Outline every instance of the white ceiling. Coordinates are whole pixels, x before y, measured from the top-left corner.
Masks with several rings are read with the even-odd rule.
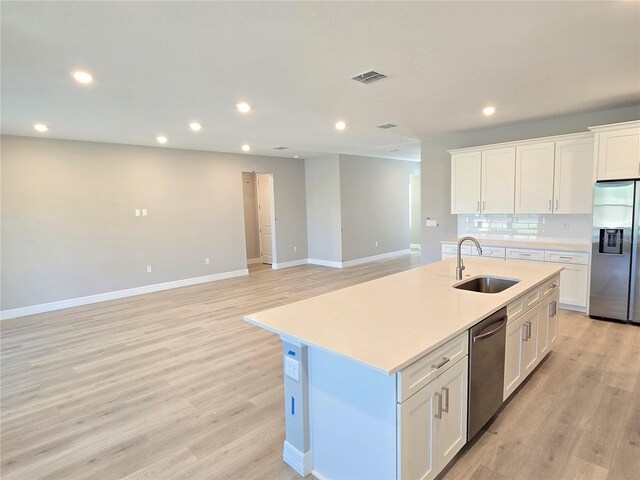
[[[362,154],[402,159],[419,159],[419,139],[437,133],[466,130],[640,102],[640,2],[149,2],[1,2],[2,129],[4,134],[37,135],[31,125],[38,120],[50,125],[49,137],[156,146],[158,133],[169,137],[168,147],[236,152],[244,142],[252,144],[252,153],[282,156],[311,156],[323,152]],[[369,69],[380,71],[390,78],[370,85],[359,84],[349,77]],[[95,85],[83,88],[73,82],[69,72],[78,67],[96,74]],[[255,106],[253,112],[243,117],[233,106],[242,99]],[[480,109],[490,103],[498,109],[493,117],[483,117]],[[188,129],[189,121],[201,120],[205,128],[197,134]],[[393,130],[381,130],[372,127],[385,121],[400,125]],[[349,122],[345,132],[335,131],[334,124],[339,118]],[[280,145],[292,147],[284,152],[271,149]]]

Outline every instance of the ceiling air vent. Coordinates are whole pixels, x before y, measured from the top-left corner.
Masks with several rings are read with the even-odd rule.
[[[368,84],[382,80],[388,77],[387,76],[373,70],[369,70],[371,71],[364,72],[352,77],[353,80],[366,84]]]
[[[277,147],[273,147],[272,149],[277,150],[284,150],[289,149],[289,147],[283,146],[275,146]]]
[[[396,124],[388,123],[384,123],[382,124],[376,125],[376,128],[384,129],[388,129],[397,127],[397,125]]]

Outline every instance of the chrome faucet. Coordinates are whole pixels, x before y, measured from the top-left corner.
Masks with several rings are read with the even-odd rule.
[[[463,242],[469,240],[475,243],[479,255],[482,255],[482,249],[477,239],[467,236],[462,238],[458,241],[457,248],[457,257],[456,276],[456,280],[462,280],[462,272],[465,268],[462,258],[461,253],[461,249]]]

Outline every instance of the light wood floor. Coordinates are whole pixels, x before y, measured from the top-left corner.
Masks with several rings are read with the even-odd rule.
[[[0,473],[3,479],[218,479],[290,479],[299,477],[281,460],[284,423],[280,341],[274,336],[242,322],[242,315],[394,273],[419,264],[416,255],[339,270],[311,265],[275,271],[259,266],[252,267],[250,276],[1,322],[1,385],[2,417]],[[640,467],[640,328],[591,320],[582,315],[561,312],[560,335],[555,350],[478,440],[474,441],[443,478],[450,479],[637,478]]]

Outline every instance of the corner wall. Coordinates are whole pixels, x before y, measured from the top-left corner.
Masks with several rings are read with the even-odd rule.
[[[340,187],[342,230],[342,261],[349,261],[409,249],[410,243],[409,214],[409,193],[410,175],[420,174],[420,163],[371,157],[340,154]]]
[[[548,136],[584,132],[591,126],[635,120],[640,119],[640,105],[565,116],[550,119],[534,121],[499,127],[441,135],[432,136],[422,139],[421,148],[422,172],[422,261],[428,263],[442,259],[440,241],[457,237],[457,215],[450,214],[451,188],[450,157],[447,150]],[[439,227],[426,227],[427,218],[435,219],[439,222]]]

